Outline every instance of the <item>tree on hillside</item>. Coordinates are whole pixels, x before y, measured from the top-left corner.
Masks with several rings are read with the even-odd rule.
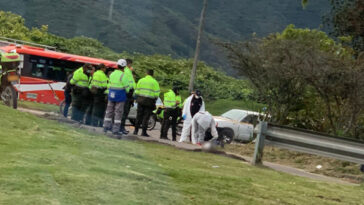
[[[332,8],[331,12],[326,18],[325,22],[329,28],[331,28],[333,35],[337,37],[349,37],[349,43],[354,49],[358,53],[364,51],[364,1],[360,0],[331,0]]]
[[[364,51],[364,0],[330,0],[331,6],[331,12],[324,17],[324,22],[325,26],[329,29],[331,34],[336,37],[340,39],[344,42],[353,47],[356,52],[356,56],[358,56],[360,52]],[[309,1],[307,0],[302,0],[303,7],[306,7]]]
[[[261,101],[268,105],[268,111],[272,117],[272,121],[280,124],[289,125],[330,133],[337,135],[352,136],[363,138],[364,100],[363,80],[364,76],[364,54],[355,60],[351,57],[353,51],[344,47],[328,37],[325,33],[317,30],[299,29],[289,26],[280,34],[275,34],[262,39],[256,38],[246,42],[228,43],[219,43],[225,48],[233,66],[251,81]]]

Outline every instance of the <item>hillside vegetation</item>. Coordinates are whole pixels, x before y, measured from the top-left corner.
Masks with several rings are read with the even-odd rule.
[[[69,39],[48,33],[48,27],[44,26],[30,29],[25,26],[25,20],[20,16],[7,12],[0,11],[0,36],[12,38],[34,42],[47,45],[56,46],[59,50],[70,53],[94,57],[107,59],[115,61],[118,59],[128,57],[133,59],[137,74],[139,78],[144,76],[147,69],[154,69],[156,78],[162,86],[166,86],[170,87],[174,84],[179,85],[183,88],[187,89],[190,76],[190,71],[192,67],[192,59],[174,59],[170,56],[158,55],[157,54],[148,56],[136,53],[132,54],[128,53],[117,53],[106,47],[100,42],[94,39],[83,37],[77,37]],[[201,61],[198,66],[198,75],[196,81],[196,88],[201,89],[204,96],[208,99],[215,99],[219,98],[240,100],[249,98],[251,92],[246,81],[235,79],[215,70]]]
[[[248,78],[254,86],[255,93],[259,95],[260,101],[268,105],[267,111],[272,115],[271,120],[279,124],[293,126],[316,131],[329,133],[333,135],[364,139],[364,92],[363,88],[364,84],[364,62],[362,53],[358,58],[354,58],[354,49],[339,42],[336,42],[325,33],[314,29],[298,29],[291,25],[286,28],[282,33],[273,34],[264,38],[254,38],[249,41],[222,44],[227,50],[235,68]]]
[[[0,104],[1,119],[0,136],[0,204],[140,204],[318,204],[357,204],[361,202],[364,191],[364,187],[310,181],[304,178],[297,177],[262,168],[253,167],[240,161],[206,153],[188,152],[152,143],[114,140],[101,135],[91,134],[84,131],[16,111]]]
[[[72,1],[60,0],[50,3],[46,0],[19,0],[15,1],[0,1],[0,9],[7,11],[11,11],[24,17],[27,21],[26,26],[31,27],[39,27],[47,24],[51,33],[69,38],[81,35],[98,39],[106,45],[116,51],[138,52],[146,54],[153,54],[158,53],[175,57],[193,57],[198,21],[203,1],[189,0],[119,0],[115,1],[112,21],[108,20],[110,0],[78,0]],[[217,38],[234,41],[249,37],[254,32],[261,36],[265,36],[273,32],[281,31],[289,24],[294,24],[299,27],[320,28],[321,18],[329,10],[329,0],[311,0],[306,9],[301,8],[301,0],[282,0],[278,1],[264,0],[210,0],[207,9],[205,30],[201,54],[203,60],[214,65],[218,64],[225,69],[229,68],[223,63],[223,58],[216,47],[211,42],[211,38]]]

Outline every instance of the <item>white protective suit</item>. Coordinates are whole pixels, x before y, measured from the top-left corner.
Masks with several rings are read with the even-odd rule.
[[[190,107],[191,107],[191,102],[194,95],[190,95],[184,102],[184,105],[182,113],[182,116],[186,116],[186,118],[184,120],[183,127],[180,140],[179,141],[179,142],[183,142],[186,141],[188,136],[190,136],[191,128],[191,123],[192,119]],[[202,100],[202,105],[199,111],[205,111],[205,104],[203,99],[201,96]]]
[[[216,127],[216,123],[214,119],[210,113],[208,112],[203,112],[203,111],[195,114],[193,118],[191,123],[192,127],[192,144],[196,144],[197,142],[201,143],[204,142],[205,135],[206,131],[210,128],[211,130],[211,134],[214,138],[218,138],[218,133]]]

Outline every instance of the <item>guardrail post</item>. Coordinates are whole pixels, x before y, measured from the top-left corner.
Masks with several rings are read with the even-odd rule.
[[[263,152],[264,149],[265,133],[267,129],[267,122],[261,121],[259,124],[259,129],[257,134],[257,138],[255,144],[255,148],[254,155],[252,161],[252,165],[258,165],[262,164]]]

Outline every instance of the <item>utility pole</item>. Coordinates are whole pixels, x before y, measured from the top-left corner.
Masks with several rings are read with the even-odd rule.
[[[109,15],[108,18],[110,22],[112,20],[112,16],[114,4],[114,0],[111,0],[110,3]]]
[[[200,22],[197,39],[195,53],[194,61],[193,66],[191,73],[190,81],[189,86],[189,92],[193,91],[194,87],[194,83],[196,76],[196,70],[198,62],[199,55],[200,49],[201,36],[203,31],[203,27],[205,18],[205,14],[207,6],[207,0],[204,0],[203,7],[201,13]]]

